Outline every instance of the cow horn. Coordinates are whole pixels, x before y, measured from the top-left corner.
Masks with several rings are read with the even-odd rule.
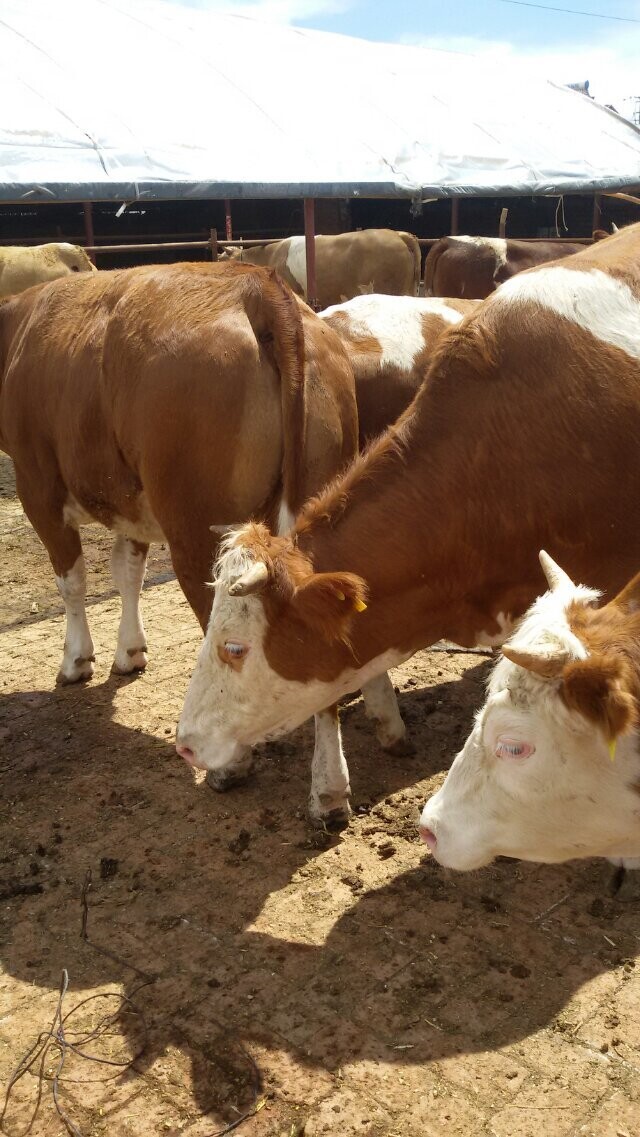
[[[545,550],[541,550],[539,554],[539,560],[551,591],[567,586],[572,589],[575,587],[569,576],[554,561]]]
[[[515,664],[547,680],[558,679],[570,658],[570,653],[559,646],[555,651],[549,648],[542,650],[520,649],[513,645],[505,644],[502,649],[503,656]]]
[[[229,586],[228,591],[230,596],[244,596],[258,591],[263,588],[267,581],[268,577],[268,569],[265,561],[256,561],[253,565],[232,583]]]

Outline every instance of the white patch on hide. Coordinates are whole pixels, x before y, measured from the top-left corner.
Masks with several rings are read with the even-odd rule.
[[[295,516],[283,498],[280,504],[277,525],[277,535],[282,536],[288,534],[293,527],[295,520]]]
[[[493,276],[494,280],[498,272],[507,262],[507,241],[503,238],[483,237],[477,236],[457,235],[450,238],[452,240],[468,243],[478,247],[483,247],[490,248],[494,253],[496,260]]]
[[[77,529],[84,525],[99,523],[77,502],[77,500],[70,494],[63,506],[63,519],[66,525],[72,528]]]
[[[640,359],[640,300],[627,285],[599,269],[575,270],[558,265],[540,268],[530,272],[517,274],[503,284],[487,302],[503,305],[525,303],[538,304],[569,320],[601,341],[616,347],[635,359]]]
[[[495,617],[501,631],[494,634],[490,634],[484,630],[477,635],[475,647],[492,648],[502,645],[511,634],[515,626],[513,619],[510,615],[501,612]]]
[[[380,367],[393,365],[402,370],[411,371],[415,359],[426,346],[422,320],[428,315],[436,316],[451,325],[459,323],[463,317],[462,313],[448,306],[446,299],[373,294],[358,296],[340,305],[332,305],[319,314],[323,320],[339,314],[347,315],[349,322],[348,329],[350,336],[377,339],[381,350]]]
[[[135,500],[138,516],[135,521],[115,515],[110,526],[112,531],[143,544],[150,544],[154,542],[162,542],[166,539],[156,519],[151,510],[146,494],[141,492]],[[63,518],[66,524],[75,529],[85,525],[96,524],[102,524],[82,507],[73,495],[69,495],[63,507]]]

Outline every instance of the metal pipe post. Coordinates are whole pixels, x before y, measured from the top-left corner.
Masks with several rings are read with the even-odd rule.
[[[85,237],[85,244],[90,247],[95,246],[92,209],[92,202],[83,202],[84,223]],[[92,252],[88,252],[88,256],[95,266],[95,254]]]
[[[304,222],[307,282],[307,302],[314,311],[318,311],[320,307],[317,297],[316,274],[315,220],[315,200],[307,198],[304,202]]]

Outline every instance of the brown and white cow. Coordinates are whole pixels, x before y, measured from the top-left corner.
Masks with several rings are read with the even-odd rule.
[[[444,337],[409,411],[343,477],[303,510],[289,536],[273,536],[265,526],[247,526],[228,538],[216,570],[217,584],[210,622],[181,716],[177,740],[195,763],[210,769],[232,762],[237,746],[289,731],[320,707],[328,705],[421,648],[445,638],[465,646],[500,644],[541,589],[537,550],[547,548],[575,576],[606,590],[619,589],[640,564],[640,465],[637,460],[640,431],[640,224],[570,258],[515,276]],[[238,646],[233,668],[219,653],[229,634]]]
[[[421,256],[418,241],[412,234],[385,229],[367,229],[332,235],[319,235],[315,238],[316,258],[316,298],[323,309],[361,294],[374,293],[416,296],[420,286]],[[307,299],[305,236],[294,236],[262,246],[244,249],[228,248],[227,255],[234,259],[275,268],[295,292]]]
[[[166,539],[180,585],[204,630],[211,607],[210,573],[220,534],[209,529],[260,516],[284,533],[304,500],[323,486],[357,451],[357,422],[353,376],[339,338],[269,270],[247,265],[176,264],[73,277],[47,284],[0,304],[0,445],[14,460],[18,493],[26,513],[49,553],[68,619],[60,682],[87,680],[93,672],[94,650],[85,611],[85,570],[79,526],[98,521],[116,533],[111,570],[123,607],[113,670],[124,674],[147,666],[147,647],[138,606],[149,542]],[[335,712],[329,711],[317,717],[313,814],[329,816],[334,805],[322,788],[326,763],[344,765]],[[378,722],[382,742],[392,746],[405,734],[390,682],[382,675],[366,691],[368,711]],[[231,630],[219,650],[231,669],[241,666]],[[248,768],[248,754],[237,748],[237,773]]]
[[[420,834],[442,865],[459,870],[480,868],[499,855],[550,863],[576,858],[603,856],[632,868],[640,865],[640,574],[611,602],[597,608],[598,592],[575,584],[544,552],[540,556],[551,590],[536,601],[507,645],[492,675],[487,700],[462,751],[457,756],[441,789],[427,803],[420,818]]]
[[[320,317],[336,331],[342,340],[354,372],[359,423],[359,437],[361,449],[395,422],[411,402],[424,378],[431,356],[442,334],[475,308],[479,302],[403,296],[363,295],[319,313]]]
[[[0,246],[0,298],[19,293],[36,284],[49,281],[78,272],[96,272],[95,268],[84,249],[72,244],[61,242],[29,247],[13,246]]]
[[[584,250],[584,243],[546,240],[525,241],[491,237],[467,236],[449,236],[439,240],[430,249],[425,262],[424,279],[424,296],[435,296],[484,299],[504,281],[522,271]]]

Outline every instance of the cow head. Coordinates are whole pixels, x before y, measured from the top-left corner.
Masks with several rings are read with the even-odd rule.
[[[58,256],[60,260],[70,272],[97,272],[96,268],[83,248],[66,242],[60,242],[56,246]]]
[[[208,627],[187,693],[177,733],[177,751],[194,766],[218,770],[237,761],[245,747],[292,730],[313,713],[327,707],[347,691],[358,688],[358,667],[350,647],[349,633],[352,622],[365,608],[366,585],[362,579],[348,572],[318,573],[289,537],[274,537],[263,525],[249,524],[225,537],[214,575],[214,599]]]
[[[224,246],[218,253],[218,261],[233,260],[237,260],[241,261],[242,259],[243,248],[235,246]]]
[[[425,804],[420,823],[422,837],[442,864],[461,871],[481,867],[498,855],[551,863],[589,855],[629,859],[640,856],[640,762],[636,727],[640,702],[640,574],[616,599],[599,609],[596,604],[598,593],[572,583],[544,552],[540,557],[552,589],[532,605],[491,676],[487,700],[462,751],[457,756],[441,789]]]

